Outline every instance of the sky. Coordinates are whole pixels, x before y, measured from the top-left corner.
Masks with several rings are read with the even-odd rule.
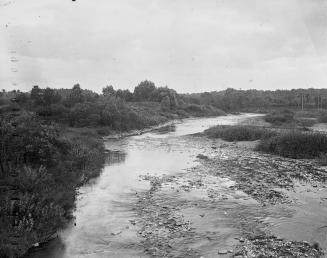
[[[78,82],[82,87],[99,92],[107,85],[112,85],[116,88],[133,90],[138,83],[144,80],[151,80],[158,86],[167,86],[181,93],[225,90],[229,87],[239,89],[260,89],[323,88],[327,87],[327,0],[75,0],[0,0],[0,89],[10,90],[15,89],[26,91],[37,85],[41,87],[70,88]]]

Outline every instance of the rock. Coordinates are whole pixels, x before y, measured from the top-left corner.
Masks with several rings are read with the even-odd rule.
[[[200,159],[204,159],[207,160],[208,158],[208,156],[202,154],[198,154],[196,157]]]
[[[219,250],[218,249],[218,254],[226,254],[229,252],[227,250],[223,249]]]

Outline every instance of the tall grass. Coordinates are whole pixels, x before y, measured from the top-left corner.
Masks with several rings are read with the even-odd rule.
[[[275,111],[266,115],[264,119],[265,119],[265,121],[270,123],[274,125],[280,125],[294,122],[294,112],[286,109],[285,110],[279,111]]]
[[[276,135],[276,133],[270,130],[269,130],[262,128],[253,126],[241,125],[229,126],[231,125],[219,125],[210,128],[206,130],[205,131],[204,133],[208,136],[212,138],[220,138],[227,141],[252,141],[261,139],[269,137]]]
[[[282,156],[295,159],[306,158],[310,159],[314,158],[318,158],[327,153],[327,135],[321,133],[315,132],[310,132],[296,131],[294,130],[289,132],[276,135],[272,137],[266,138],[261,140],[257,147],[257,150]]]

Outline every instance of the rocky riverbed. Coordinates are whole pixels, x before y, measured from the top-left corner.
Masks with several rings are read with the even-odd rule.
[[[132,222],[139,226],[138,234],[147,253],[152,257],[217,257],[221,256],[230,257],[323,257],[323,252],[326,247],[326,237],[315,236],[315,231],[321,226],[327,226],[326,210],[327,206],[327,196],[326,185],[327,173],[324,167],[319,167],[311,161],[287,159],[264,154],[254,151],[255,142],[229,143],[219,140],[210,140],[200,136],[188,136],[190,141],[201,150],[197,156],[199,164],[183,173],[171,176],[166,175],[159,177],[144,174],[140,179],[149,181],[151,186],[148,191],[136,193],[138,200],[133,208],[137,215],[137,220]],[[292,219],[301,208],[312,205],[302,201],[305,196],[302,192],[316,194],[318,205],[316,212],[321,215],[319,221],[312,221],[311,234],[304,232],[290,238],[283,236],[283,232],[274,231],[274,222],[283,221],[287,218]],[[297,221],[300,228],[303,221]],[[311,235],[308,240],[307,235]]]

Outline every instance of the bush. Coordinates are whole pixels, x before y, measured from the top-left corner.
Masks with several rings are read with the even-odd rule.
[[[43,123],[35,116],[26,114],[17,116],[0,117],[0,180],[1,184],[0,207],[0,257],[15,257],[20,256],[35,243],[45,241],[59,229],[63,227],[71,219],[76,195],[76,187],[91,177],[98,176],[105,161],[105,153],[103,143],[93,134],[89,132],[62,132],[57,125]]]
[[[321,133],[315,132],[308,132],[293,131],[289,132],[276,135],[275,136],[263,139],[257,146],[257,150],[282,156],[290,158],[308,158],[308,159],[321,157],[320,156],[327,153],[327,135]]]
[[[215,138],[222,138],[223,140],[230,141],[252,141],[264,138],[270,137],[276,134],[272,131],[263,128],[252,126],[245,126],[239,125],[231,126],[223,125],[219,125],[210,128],[206,130],[205,131],[204,133],[210,137]]]
[[[286,109],[282,111],[277,111],[267,114],[264,119],[265,119],[265,121],[273,124],[274,125],[281,125],[286,123],[290,123],[294,122],[294,113],[291,111]]]

